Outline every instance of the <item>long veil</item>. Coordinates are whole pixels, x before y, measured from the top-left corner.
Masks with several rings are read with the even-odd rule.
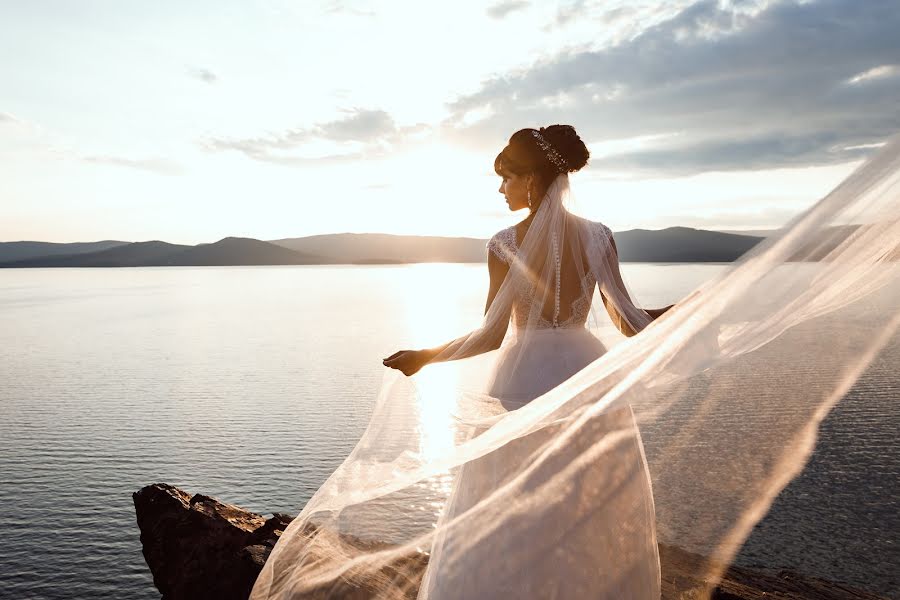
[[[256,583],[250,598],[416,598],[428,574],[439,568],[444,581],[514,579],[561,551],[590,552],[609,541],[633,538],[630,520],[614,518],[630,506],[635,469],[617,468],[614,459],[637,423],[651,481],[656,540],[661,550],[684,557],[692,576],[663,583],[663,597],[706,598],[772,500],[804,467],[815,445],[818,425],[896,332],[900,319],[900,139],[894,138],[829,194],[655,320],[638,304],[620,276],[612,232],[567,210],[570,183],[564,173],[550,185],[525,236],[506,256],[509,269],[479,328],[449,344],[433,363],[410,379],[395,371],[386,372],[369,426],[350,455],[312,497],[275,546]],[[519,354],[576,311],[579,291],[596,285],[601,297],[590,306],[589,329],[612,323],[627,334],[579,372],[537,397],[520,403],[501,402],[489,392],[498,375],[497,356],[504,356],[504,377],[519,377],[536,366],[519,361]],[[444,509],[452,486],[467,465],[525,439],[534,440],[520,461],[498,474],[495,487],[472,505],[449,516]],[[624,553],[585,563],[593,597],[632,597],[617,588],[638,560]],[[604,535],[586,543],[579,533],[589,525]],[[452,537],[452,549],[440,543]]]

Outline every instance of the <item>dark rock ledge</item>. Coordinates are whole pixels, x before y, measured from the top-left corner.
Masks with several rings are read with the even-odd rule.
[[[144,556],[164,600],[243,600],[247,598],[255,580],[274,545],[293,517],[277,512],[270,519],[201,494],[192,495],[172,485],[159,483],[144,487],[133,495]],[[771,574],[739,567],[730,567],[710,598],[721,600],[885,600],[878,596],[839,584],[787,571]],[[690,575],[702,559],[677,548],[660,545],[664,599],[687,598],[702,598],[705,583]],[[356,582],[338,590],[332,586],[318,594],[312,592],[308,598],[334,598],[360,600],[371,597],[364,582]],[[385,567],[386,576],[393,577],[399,573],[424,572],[428,556],[417,554]],[[410,587],[409,598],[415,598],[416,588]]]

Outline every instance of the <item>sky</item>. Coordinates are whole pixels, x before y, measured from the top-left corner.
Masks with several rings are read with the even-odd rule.
[[[619,230],[676,226],[734,230],[777,229],[825,195],[900,128],[900,4],[897,0],[730,0],[501,2],[217,0],[142,2],[130,0],[0,0],[0,241],[86,242],[106,239],[197,244],[235,235],[267,240],[327,233],[359,232],[486,237],[526,216],[507,209],[492,162],[516,129],[562,123],[574,125],[592,154],[588,167],[571,176],[577,212]]]

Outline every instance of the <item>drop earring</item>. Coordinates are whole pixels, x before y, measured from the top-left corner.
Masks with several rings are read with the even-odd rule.
[[[532,206],[531,194],[531,190],[532,189],[528,188],[527,193],[527,202],[530,209]]]

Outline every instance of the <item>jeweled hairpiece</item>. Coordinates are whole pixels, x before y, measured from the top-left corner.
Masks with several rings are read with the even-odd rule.
[[[557,169],[558,173],[567,173],[569,170],[569,166],[561,154],[544,138],[540,132],[536,130],[532,130],[531,132],[537,143],[548,159]]]

